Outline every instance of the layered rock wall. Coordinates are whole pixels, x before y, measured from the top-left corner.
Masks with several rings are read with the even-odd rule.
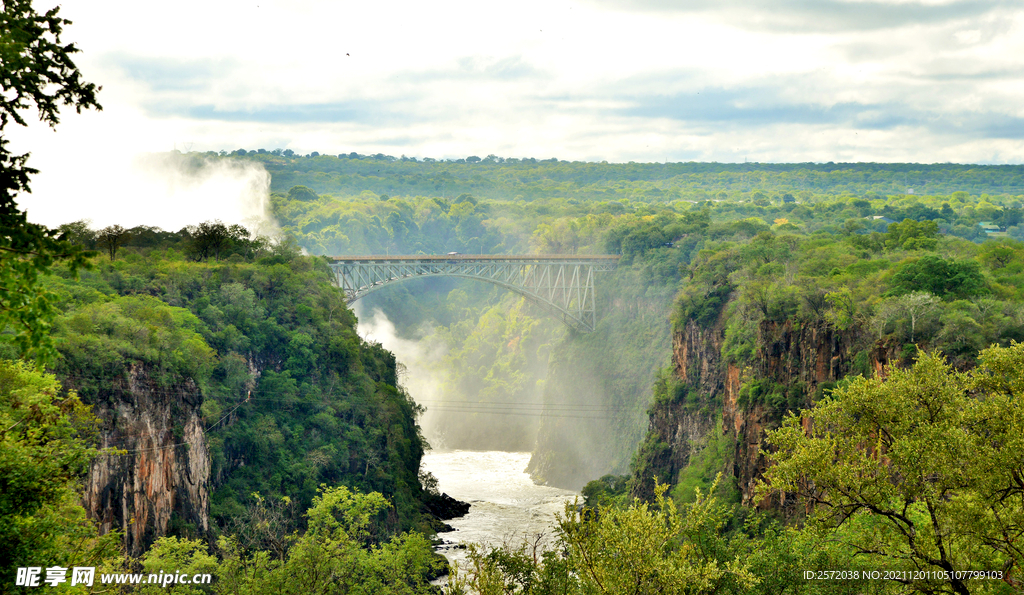
[[[754,502],[754,489],[767,464],[761,450],[767,447],[764,440],[766,431],[777,427],[789,409],[811,406],[823,387],[836,382],[859,366],[866,366],[875,373],[884,373],[884,366],[894,354],[891,349],[876,345],[858,328],[839,331],[824,321],[800,324],[790,320],[782,322],[763,322],[759,325],[754,356],[744,365],[724,361],[722,349],[725,340],[724,315],[707,328],[690,320],[673,334],[673,366],[676,377],[700,397],[697,405],[665,404],[652,406],[648,441],[659,446],[652,449],[652,460],[645,473],[658,475],[662,481],[676,482],[679,474],[719,426],[735,445],[731,465],[744,504],[769,504]],[[790,399],[783,404],[742,397],[744,386],[756,379],[786,392]],[[633,495],[648,497],[650,478],[634,477]],[[862,361],[854,362],[859,352]]]
[[[198,387],[188,378],[170,384],[158,382],[153,373],[141,364],[132,364],[125,378],[114,381],[93,404],[93,411],[102,420],[101,447],[115,447],[121,453],[100,455],[92,465],[85,482],[84,505],[90,517],[98,521],[104,533],[115,529],[122,532],[125,549],[131,555],[140,555],[155,538],[165,535],[174,517],[186,534],[205,535],[209,530],[209,495],[210,459],[200,411],[202,396]],[[64,384],[74,389],[74,379],[68,379]]]

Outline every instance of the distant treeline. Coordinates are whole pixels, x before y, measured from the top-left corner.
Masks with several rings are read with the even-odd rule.
[[[286,191],[294,185],[305,185],[319,193],[358,194],[364,191],[392,195],[424,195],[454,197],[466,192],[482,198],[507,199],[567,198],[581,200],[601,200],[625,198],[655,202],[729,197],[757,190],[798,195],[802,192],[836,195],[947,194],[960,190],[974,195],[1024,195],[1024,165],[877,163],[641,163],[571,162],[554,159],[483,157],[472,156],[454,160],[357,154],[321,155],[315,151],[303,157],[288,150],[239,150],[232,152],[190,154],[194,157],[228,157],[258,161],[272,174],[272,191]]]

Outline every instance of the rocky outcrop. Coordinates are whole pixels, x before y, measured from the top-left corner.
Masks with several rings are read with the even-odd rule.
[[[795,383],[803,383],[808,395],[813,394],[817,386],[825,382],[834,382],[849,373],[852,360],[851,346],[862,342],[859,327],[840,332],[823,321],[813,324],[798,324],[786,319],[783,323],[764,322],[760,325],[758,345],[754,363],[754,373],[760,378],[768,378],[780,384],[789,386]]]
[[[688,321],[684,329],[672,332],[673,351],[672,362],[676,376],[684,382],[709,395],[714,395],[724,388],[727,379],[724,368],[720,365],[722,344],[724,340],[724,331],[720,320],[711,328],[700,327],[695,321]]]
[[[885,365],[894,354],[894,349],[876,344],[858,327],[841,331],[823,321],[801,324],[791,320],[780,322],[765,321],[759,325],[754,356],[744,365],[724,361],[722,350],[725,337],[723,316],[710,327],[703,327],[691,320],[673,335],[673,367],[677,378],[684,383],[691,396],[686,404],[668,403],[652,406],[648,437],[645,443],[649,448],[649,463],[643,471],[647,478],[634,475],[632,495],[644,497],[650,492],[651,476],[674,483],[680,473],[717,427],[720,415],[721,430],[735,446],[730,465],[744,504],[767,506],[772,504],[754,502],[754,488],[768,465],[763,454],[765,432],[777,427],[787,411],[809,406],[828,388],[849,373],[884,373]],[[755,383],[764,391],[772,391],[770,396],[756,395]]]
[[[695,455],[705,448],[716,427],[716,416],[708,410],[694,410],[678,405],[653,406],[650,412],[650,428],[634,463],[633,476],[630,482],[630,497],[649,501],[654,498],[655,482],[673,484],[678,483],[680,472],[684,470]]]
[[[103,532],[116,529],[122,532],[125,549],[131,555],[140,555],[154,539],[167,533],[173,521],[178,532],[200,536],[209,532],[209,493],[210,459],[200,411],[202,396],[198,387],[189,378],[170,383],[159,382],[154,373],[141,364],[132,364],[126,376],[111,383],[92,404],[94,413],[102,420],[100,446],[117,448],[118,453],[101,455],[93,462],[85,482],[84,505],[90,517],[98,521]],[[67,379],[66,386],[74,388],[74,379]]]
[[[430,516],[432,529],[437,533],[450,532],[455,529],[443,521],[462,517],[468,514],[471,505],[466,502],[459,501],[445,493],[434,494],[426,493],[424,500],[427,512]]]
[[[836,382],[850,372],[852,361],[851,346],[860,343],[860,333],[856,328],[842,333],[823,321],[813,324],[798,324],[788,320],[781,323],[766,321],[759,325],[758,345],[753,362],[744,376],[733,364],[728,365],[730,375],[736,379],[728,384],[724,395],[723,431],[733,433],[736,438],[733,470],[744,504],[767,506],[771,503],[754,503],[754,494],[756,483],[768,466],[763,451],[768,446],[764,441],[766,430],[777,428],[788,411],[810,406],[823,385]],[[740,390],[743,382],[756,378],[784,388],[790,397],[784,405],[759,402],[741,403]]]
[[[720,412],[715,405],[716,401],[724,393],[729,381],[728,371],[720,365],[722,340],[725,336],[720,323],[711,328],[704,328],[691,321],[683,330],[672,333],[672,363],[675,376],[685,384],[688,395],[681,399],[666,394],[656,398],[649,411],[649,428],[633,468],[634,477],[630,483],[631,496],[647,500],[653,499],[655,478],[658,482],[674,484],[678,482],[680,472],[687,467],[694,455],[704,448],[715,430]]]

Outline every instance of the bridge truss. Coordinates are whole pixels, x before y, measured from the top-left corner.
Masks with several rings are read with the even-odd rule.
[[[336,275],[338,285],[345,293],[348,304],[387,284],[413,278],[436,276],[462,277],[486,281],[506,288],[549,310],[570,327],[582,332],[592,332],[596,324],[595,293],[595,273],[615,269],[619,256],[542,256],[460,255],[366,256],[333,257],[331,266]]]

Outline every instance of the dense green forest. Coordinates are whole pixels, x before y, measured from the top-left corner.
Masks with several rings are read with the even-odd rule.
[[[218,155],[258,161],[272,174],[272,191],[284,192],[295,186],[306,186],[320,194],[353,195],[369,192],[379,195],[455,197],[463,193],[490,199],[573,199],[587,201],[628,199],[646,202],[724,198],[747,192],[834,194],[944,194],[963,191],[973,194],[1024,194],[1024,167],[1018,165],[986,166],[963,164],[815,163],[619,163],[567,162],[552,158],[505,158],[492,155],[444,160],[357,154],[321,155],[315,152],[302,156],[289,151],[241,150]],[[194,167],[200,167],[204,158],[216,158],[218,154],[195,155]]]
[[[377,346],[364,344],[354,332],[354,317],[333,285],[323,260],[300,256],[283,244],[251,264],[237,257],[224,262],[190,263],[173,250],[124,251],[115,261],[102,263],[71,281],[65,276],[51,287],[64,314],[55,321],[53,333],[62,357],[54,369],[59,379],[87,402],[95,404],[114,377],[125,374],[130,361],[151,366],[166,387],[188,377],[201,388],[215,479],[210,512],[220,523],[243,513],[246,496],[256,492],[268,497],[288,496],[305,510],[323,482],[391,495],[403,529],[416,526],[421,489],[417,477],[419,459],[424,447],[415,424],[416,405],[397,386],[395,358]]]
[[[122,410],[121,399],[142,399],[141,393],[120,394],[114,387],[152,377],[157,394],[198,397],[211,461],[210,533],[182,519],[171,518],[170,539],[159,539],[139,561],[117,556],[116,538],[90,542],[90,524],[79,518],[78,534],[53,533],[45,518],[61,523],[74,509],[6,508],[2,538],[6,571],[29,563],[68,566],[87,562],[110,570],[191,568],[255,590],[305,573],[318,555],[347,546],[352,574],[325,579],[324,588],[340,588],[340,584],[389,584],[399,576],[410,592],[422,592],[438,569],[427,538],[441,524],[430,511],[439,495],[424,489],[418,463],[425,447],[416,420],[419,409],[398,384],[395,356],[357,337],[354,317],[333,284],[324,260],[300,255],[293,244],[264,245],[239,235],[223,243],[220,261],[197,255],[204,238],[194,232],[138,234],[112,258],[103,254],[77,275],[62,267],[44,280],[43,292],[61,314],[52,321],[51,337],[59,355],[51,367],[56,378],[13,367],[4,369],[3,384],[5,428],[29,402],[53,408],[42,435],[5,433],[5,466],[16,463],[14,444],[34,458],[33,441],[52,449],[59,434],[72,446],[53,462],[65,469],[51,480],[60,490],[74,489],[83,465],[95,456],[100,463],[133,454],[126,443],[93,443],[97,435],[116,435],[115,427],[128,422],[122,413],[107,413],[90,423],[90,411]],[[172,407],[174,449],[197,449],[182,435],[187,403],[179,400]],[[76,224],[77,241],[91,244],[97,236]],[[76,411],[77,420],[61,421],[61,410]],[[221,562],[207,554],[208,543],[215,543]],[[50,489],[62,507],[68,494]],[[68,538],[83,540],[76,549]],[[16,355],[7,343],[8,357]]]
[[[659,164],[590,164],[521,160],[414,161],[352,156],[289,156],[263,152],[247,153],[244,158],[263,162],[273,173],[273,211],[282,228],[313,254],[520,253],[621,253],[620,270],[599,280],[600,319],[595,335],[564,340],[564,330],[549,322],[532,323],[514,313],[538,314],[487,285],[440,280],[406,282],[363,299],[366,313],[380,307],[407,337],[430,333],[447,345],[445,397],[452,401],[548,403],[551,410],[566,405],[602,407],[607,420],[583,421],[551,416],[542,421],[504,418],[504,423],[517,427],[517,441],[536,452],[532,470],[538,478],[577,489],[587,481],[583,474],[626,473],[636,439],[646,430],[645,411],[654,380],[653,368],[665,365],[672,345],[664,314],[677,290],[693,291],[689,277],[702,274],[685,266],[702,251],[724,243],[746,244],[763,233],[788,238],[776,249],[782,253],[803,241],[861,255],[881,253],[893,265],[893,242],[904,244],[923,233],[922,248],[941,238],[962,238],[970,243],[948,245],[946,253],[992,239],[1022,238],[1020,194],[979,192],[970,184],[948,186],[949,194],[925,194],[920,183],[911,195],[902,187],[894,194],[867,183],[871,177],[894,179],[917,167],[962,183],[968,171],[984,171],[997,181],[1014,168],[856,164],[839,166],[678,164],[676,173]],[[358,189],[327,184],[340,171],[367,176],[375,163],[382,173],[393,167],[431,177],[473,181],[476,174],[488,184],[427,188],[362,186]],[[436,411],[454,445],[484,447],[488,444],[459,433],[482,426]],[[525,196],[520,181],[547,188],[557,183],[580,188],[592,186],[599,177],[609,192],[572,194],[554,191]],[[782,185],[776,177],[801,171],[816,171],[826,180],[818,191]],[[760,167],[764,176],[746,186],[723,185],[723,181]],[[646,195],[637,189],[652,184],[675,185],[677,194]],[[558,354],[555,367],[540,365],[535,354],[539,349]],[[599,466],[565,453],[601,453]],[[610,435],[622,444],[589,443],[588,437]],[[890,238],[889,227],[905,227],[904,238]],[[844,283],[847,276],[826,277],[832,287]],[[986,346],[975,337],[962,351]],[[591,387],[590,391],[565,389],[582,382]],[[809,275],[799,282],[811,286],[819,280]],[[296,176],[281,184],[282,169]],[[733,285],[717,288],[723,299]],[[533,432],[542,448],[530,446]],[[780,273],[765,269],[763,279]],[[192,166],[203,167],[197,155]]]
[[[876,363],[910,367],[922,351],[942,353],[948,362],[962,370],[974,368],[980,349],[1024,340],[1023,245],[1011,239],[993,239],[980,244],[938,234],[935,226],[906,220],[889,225],[886,233],[859,234],[852,224],[834,234],[819,232],[808,236],[764,230],[749,238],[739,238],[724,228],[712,229],[686,270],[687,280],[676,298],[672,319],[677,333],[690,329],[715,329],[721,338],[719,365],[737,370],[739,385],[736,406],[748,409],[758,408],[770,424],[779,424],[787,413],[810,407],[837,386],[833,379],[809,383],[805,377],[784,376],[776,370],[799,358],[797,345],[807,334],[827,335],[844,355],[833,376],[841,385],[843,376],[871,378],[877,371]],[[700,371],[687,370],[690,383],[665,375],[656,386],[654,408],[696,412],[722,410],[722,394],[712,394],[699,381]],[[690,490],[696,481],[706,487],[733,456],[712,444],[679,476],[679,484]],[[654,476],[672,475],[659,460],[668,447],[660,435],[649,434],[634,463],[634,480],[650,482]]]

